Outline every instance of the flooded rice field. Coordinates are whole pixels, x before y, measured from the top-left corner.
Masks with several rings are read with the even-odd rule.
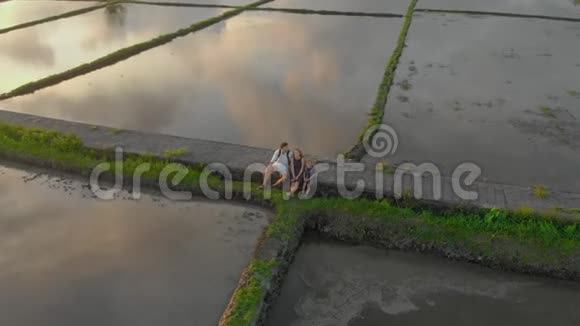
[[[385,159],[394,165],[404,161],[420,162],[435,162],[448,176],[461,162],[475,162],[483,169],[482,178],[491,181],[526,186],[542,184],[564,191],[580,191],[580,183],[577,171],[580,160],[580,55],[580,23],[544,20],[445,14],[416,14],[413,20],[385,111],[384,121],[398,131],[399,145],[396,154]],[[375,158],[367,157],[365,161],[375,161]]]
[[[137,43],[149,40],[159,35],[172,32],[198,21],[217,15],[227,9],[201,8],[157,7],[128,4],[123,4],[72,17],[34,26],[0,35],[0,70],[3,76],[11,76],[0,80],[0,93],[9,91],[21,85],[61,72],[102,57],[112,52]]]
[[[55,1],[44,0],[24,1],[23,0],[17,1],[11,0],[13,1],[0,2],[0,29],[5,28],[35,20],[37,20],[75,10],[96,5],[99,2],[83,2]]]
[[[267,325],[307,325],[366,326],[389,325],[444,325],[453,326],[476,325],[530,325],[579,325],[580,313],[577,308],[580,292],[579,284],[493,271],[482,267],[424,255],[382,250],[364,246],[350,246],[339,243],[321,241],[312,236],[303,242],[284,282],[280,296],[271,310]]]
[[[369,118],[366,114],[372,105],[386,64],[395,46],[402,22],[402,18],[382,18],[305,15],[251,11],[240,15],[181,39],[143,53],[128,60],[26,96],[3,101],[3,106],[10,110],[97,124],[263,147],[274,147],[284,139],[316,154],[335,154],[352,145]]]
[[[244,268],[249,264],[254,246],[270,217],[268,212],[248,207],[199,201],[189,202],[169,202],[154,195],[145,195],[139,200],[131,200],[127,193],[112,201],[102,201],[94,198],[84,182],[64,176],[48,176],[39,171],[30,172],[0,165],[0,309],[0,324],[14,326],[55,325],[215,325],[222,314]]]

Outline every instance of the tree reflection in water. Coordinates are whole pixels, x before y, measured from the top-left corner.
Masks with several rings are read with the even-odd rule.
[[[111,27],[123,27],[126,21],[127,7],[122,4],[111,4],[105,8],[105,13],[108,25]]]

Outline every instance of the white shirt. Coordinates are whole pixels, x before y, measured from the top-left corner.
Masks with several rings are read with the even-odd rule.
[[[289,167],[290,163],[288,159],[292,157],[292,153],[291,152],[283,153],[280,152],[280,149],[278,149],[275,151],[270,163],[272,163],[272,164],[276,162],[280,163],[287,167]]]

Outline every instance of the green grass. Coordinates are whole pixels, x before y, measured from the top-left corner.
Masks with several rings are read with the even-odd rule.
[[[533,215],[537,215],[537,213],[532,207],[528,206],[522,206],[514,210],[514,215],[517,216],[525,218],[529,218],[535,216]]]
[[[26,84],[0,95],[1,100],[32,93],[36,91],[91,72],[116,63],[148,50],[168,43],[179,37],[182,37],[237,15],[247,9],[255,7],[273,0],[262,0],[248,5],[227,11],[220,15],[197,22],[185,28],[180,29],[172,33],[162,35],[148,41],[143,42],[118,50],[98,59],[67,70]]]
[[[235,302],[228,320],[228,326],[243,326],[250,325],[256,321],[259,308],[266,291],[266,284],[269,280],[276,265],[276,261],[269,261],[253,260],[247,271],[248,277],[246,283],[235,292],[233,296]]]
[[[549,190],[546,186],[540,184],[532,186],[532,189],[534,196],[539,199],[547,199],[550,195],[551,194]]]
[[[65,134],[40,128],[26,128],[0,122],[0,154],[18,157],[31,157],[43,160],[51,166],[78,171],[87,174],[96,166],[101,163],[108,163],[115,164],[111,151],[98,151],[86,148],[78,136],[71,134]],[[126,154],[122,163],[124,174],[131,175],[141,164],[146,163],[151,165],[150,169],[142,175],[145,179],[158,180],[162,170],[171,162],[167,160],[162,160],[149,155],[134,155]],[[183,167],[186,172],[186,177],[180,182],[184,185],[199,184],[199,180],[203,166]],[[218,178],[210,178],[210,185],[218,182]]]
[[[391,226],[410,225],[404,232],[406,237],[427,243],[431,242],[442,243],[459,241],[470,247],[484,249],[496,239],[500,238],[512,240],[543,252],[558,251],[564,255],[580,251],[580,228],[579,223],[536,214],[531,208],[522,208],[513,212],[496,209],[490,209],[481,214],[456,212],[438,213],[428,210],[416,210],[396,206],[388,201],[358,200],[349,200],[338,198],[317,198],[302,202],[290,201],[279,204],[279,214],[268,230],[269,235],[285,239],[291,237],[301,217],[319,213],[325,213],[336,218],[342,214],[358,217],[361,223],[355,232],[362,236],[368,232],[368,218]]]
[[[187,152],[188,151],[184,148],[179,148],[181,149],[173,150],[166,150],[163,155],[166,158],[176,157],[185,155]]]
[[[111,128],[110,131],[111,134],[114,135],[120,135],[118,134],[122,133],[123,130],[121,129],[115,128]]]
[[[402,54],[409,29],[411,25],[413,15],[417,0],[412,0],[408,8],[405,16],[405,20],[398,39],[396,48],[391,56],[384,73],[382,81],[378,88],[378,92],[373,106],[369,113],[369,119],[365,127],[358,137],[358,143],[353,146],[346,155],[348,157],[356,160],[360,160],[364,154],[360,149],[365,136],[369,130],[382,123],[385,107],[390,89],[393,83],[395,72]],[[373,135],[368,139],[371,140]]]
[[[571,96],[578,96],[580,93],[578,91],[574,90],[567,90],[567,94],[569,94]],[[577,0],[577,2],[580,1],[580,0]]]
[[[49,22],[61,19],[78,15],[90,12],[96,10],[101,9],[111,4],[114,4],[120,1],[110,1],[110,3],[100,4],[93,6],[79,9],[61,14],[48,17],[41,19],[28,22],[1,29],[0,30],[0,34],[7,33],[16,30],[26,28],[40,24]]]

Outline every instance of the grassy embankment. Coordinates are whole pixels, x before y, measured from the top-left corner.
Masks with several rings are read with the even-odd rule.
[[[315,220],[329,230],[326,234],[338,239],[359,242],[363,242],[415,250],[438,251],[446,248],[459,249],[483,261],[497,261],[499,268],[511,264],[526,266],[566,267],[568,263],[577,259],[580,253],[580,223],[535,215],[533,211],[508,212],[496,209],[482,210],[481,214],[458,211],[436,212],[418,207],[413,209],[399,206],[387,201],[353,200],[338,198],[316,198],[305,201],[294,200],[284,201],[279,191],[273,191],[272,200],[277,210],[277,216],[266,232],[267,237],[287,241],[296,236],[296,230],[302,223]],[[52,167],[76,171],[86,175],[99,163],[106,162],[114,164],[112,151],[98,151],[85,147],[78,136],[41,129],[21,127],[0,122],[0,156],[25,159],[32,158]],[[264,297],[270,286],[268,279],[279,262],[255,259],[245,273],[245,281],[233,296],[234,303],[228,325],[249,325],[259,312]],[[151,163],[151,169],[142,176],[151,180],[158,180],[160,173],[171,160],[150,155],[126,155],[123,164],[124,173],[129,176],[142,163]],[[183,167],[188,174],[181,184],[191,186],[198,184],[203,166]],[[216,178],[209,185],[218,188],[222,186],[221,181]],[[235,182],[234,191],[241,191],[243,183]],[[253,186],[253,195],[260,196],[264,195]]]
[[[94,167],[103,162],[114,164],[113,151],[99,151],[85,147],[80,139],[75,135],[56,132],[38,128],[28,128],[6,124],[0,122],[0,156],[11,157],[22,160],[42,161],[46,165],[68,171],[75,171],[87,176]],[[151,163],[151,168],[142,176],[151,180],[158,180],[160,174],[164,167],[171,162],[167,159],[160,159],[150,155],[126,155],[123,161],[123,170],[125,175],[132,175],[136,168],[143,163]],[[198,184],[203,166],[189,167],[183,167],[187,172],[182,184]]]
[[[20,86],[6,93],[0,95],[0,100],[2,100],[18,96],[29,94],[46,87],[52,86],[62,82],[91,72],[116,63],[127,59],[140,53],[170,42],[179,37],[182,37],[237,15],[247,9],[252,8],[273,0],[261,0],[242,7],[236,8],[225,12],[220,15],[204,20],[195,23],[187,27],[174,32],[162,35],[150,40],[143,42],[121,49],[88,63],[83,64],[63,72],[52,75]]]
[[[358,141],[346,154],[347,157],[356,160],[360,160],[365,155],[363,142],[367,132],[382,123],[385,108],[390,90],[393,83],[395,72],[400,58],[402,54],[409,29],[411,25],[413,15],[417,0],[412,0],[409,6],[404,19],[405,19],[397,42],[397,45],[387,65],[373,106],[369,114],[369,121],[359,136]],[[368,140],[372,140],[372,135],[370,135]]]

